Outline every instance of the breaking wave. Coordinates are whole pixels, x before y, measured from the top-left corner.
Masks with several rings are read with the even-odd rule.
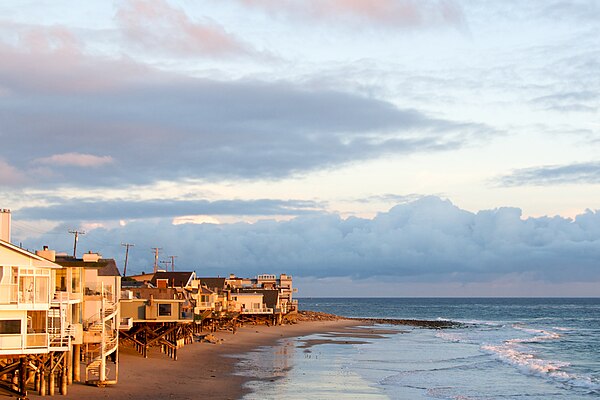
[[[573,387],[588,389],[595,391],[600,390],[600,382],[588,376],[577,375],[564,370],[571,365],[570,363],[556,360],[546,360],[538,357],[526,344],[535,343],[552,340],[558,340],[563,336],[558,333],[545,330],[528,328],[514,324],[513,328],[534,335],[529,338],[518,338],[506,340],[502,344],[498,345],[487,344],[481,346],[481,349],[493,355],[499,360],[514,366],[518,368],[522,373],[539,376],[545,378]]]

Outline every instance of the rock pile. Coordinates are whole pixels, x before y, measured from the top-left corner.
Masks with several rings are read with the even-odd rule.
[[[298,321],[333,321],[343,319],[347,319],[337,315],[320,312],[312,311],[307,311],[303,310],[298,312],[296,319]]]

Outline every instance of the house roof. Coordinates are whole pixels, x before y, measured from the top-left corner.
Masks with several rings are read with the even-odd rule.
[[[124,280],[123,279],[121,283],[121,287],[122,289],[129,288],[136,288],[147,287],[146,283],[137,281]]]
[[[172,288],[155,288],[141,287],[139,288],[134,288],[130,289],[133,293],[135,298],[140,299],[150,299],[150,298],[162,300],[179,300],[179,297],[177,295],[178,292]]]
[[[121,276],[115,261],[114,259],[100,259],[96,262],[86,261],[69,256],[56,256],[56,263],[62,266],[67,267],[98,268],[98,276]]]
[[[116,264],[116,261],[113,259],[101,259],[97,262],[101,262],[106,264],[98,270],[98,276],[121,276],[121,275]]]
[[[54,268],[62,268],[58,263],[52,262],[38,255],[21,248],[9,242],[4,241],[0,239],[0,246],[4,247],[12,251],[21,255],[29,258],[35,260],[34,266]]]
[[[202,277],[198,278],[200,281],[200,286],[205,286],[208,288],[212,290],[217,290],[222,291],[225,287],[225,282],[226,278],[224,277],[216,277],[218,278],[210,277]]]
[[[157,279],[168,279],[168,286],[173,287],[185,287],[189,285],[195,274],[194,272],[156,272],[150,281],[152,285],[157,286]]]

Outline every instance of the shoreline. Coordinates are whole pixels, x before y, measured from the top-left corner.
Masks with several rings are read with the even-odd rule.
[[[300,337],[318,333],[336,332],[341,333],[350,328],[365,325],[364,321],[341,319],[334,320],[300,321],[294,324],[273,326],[249,325],[239,328],[235,334],[229,331],[219,331],[212,334],[220,340],[218,344],[196,342],[183,348],[178,351],[178,360],[174,361],[160,352],[158,348],[153,348],[146,359],[130,347],[121,347],[119,357],[119,383],[102,388],[78,383],[69,386],[67,395],[58,397],[68,399],[81,399],[86,398],[120,400],[153,399],[159,398],[182,399],[214,398],[219,399],[239,399],[249,392],[243,385],[253,378],[235,374],[238,360],[235,355],[251,352],[262,346],[273,346],[279,339]],[[29,393],[28,398],[43,398],[34,393]]]
[[[239,399],[252,391],[243,386],[256,378],[237,373],[236,365],[240,359],[234,356],[252,352],[263,346],[275,346],[281,338],[298,338],[314,334],[326,334],[326,339],[307,340],[299,347],[306,348],[325,343],[358,344],[383,338],[382,334],[403,333],[398,330],[385,330],[379,329],[375,332],[369,328],[361,329],[356,328],[377,324],[402,325],[433,329],[443,329],[455,327],[460,324],[447,321],[404,320],[365,318],[351,318],[319,312],[303,311],[287,324],[273,326],[259,325],[246,325],[237,329],[236,333],[224,330],[206,334],[214,335],[217,343],[195,342],[179,349],[177,362],[161,352],[157,347],[152,348],[146,359],[131,347],[122,345],[119,350],[119,382],[115,385],[110,385],[103,388],[78,383],[68,386],[68,395],[59,397],[67,399],[93,398],[98,399],[127,400],[164,398],[175,399],[194,399],[208,397],[223,399]],[[27,398],[43,398],[34,392],[30,392]],[[335,340],[340,337],[346,338],[342,341]],[[115,364],[109,364],[109,368],[114,368]]]

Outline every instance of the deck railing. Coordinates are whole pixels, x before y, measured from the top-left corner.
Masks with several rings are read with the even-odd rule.
[[[243,308],[241,312],[244,314],[272,314],[273,312],[273,308]]]

